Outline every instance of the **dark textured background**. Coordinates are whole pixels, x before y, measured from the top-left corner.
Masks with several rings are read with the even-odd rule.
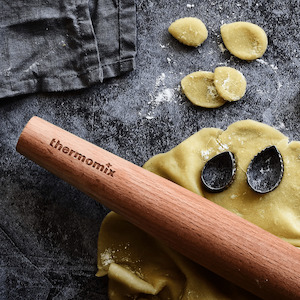
[[[300,4],[296,1],[218,1],[137,0],[137,43],[138,49],[136,70],[124,76],[110,80],[85,90],[65,93],[35,94],[0,100],[0,166],[1,170],[0,185],[0,299],[107,299],[106,292],[107,279],[96,278],[96,248],[98,231],[107,209],[20,155],[15,150],[15,145],[24,126],[33,115],[37,115],[134,163],[141,165],[154,154],[168,150],[201,128],[210,126],[224,128],[235,121],[250,118],[274,126],[291,139],[300,140],[299,121],[300,114],[299,75],[300,38],[299,33]],[[212,71],[219,65],[231,66],[241,71],[248,81],[247,92],[243,99],[235,103],[230,103],[218,109],[205,109],[194,107],[180,92],[179,84],[183,76],[198,70]],[[245,62],[231,56],[228,51],[222,51],[219,28],[221,24],[235,21],[250,21],[259,25],[265,30],[269,38],[269,46],[264,56],[257,61]],[[169,35],[167,29],[172,21],[183,16],[198,16],[206,25],[210,34],[204,44],[198,48],[189,48],[180,44]]]

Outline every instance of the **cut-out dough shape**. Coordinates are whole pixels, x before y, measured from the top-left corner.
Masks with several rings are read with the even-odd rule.
[[[225,45],[229,52],[235,56],[243,60],[254,60],[261,57],[265,52],[267,48],[268,42],[267,36],[265,32],[262,28],[255,24],[248,22],[236,22],[234,23],[226,24],[222,25],[220,29],[222,38]]]
[[[186,45],[190,46],[197,47],[203,43],[207,38],[208,34],[208,32],[205,25],[200,19],[192,17],[185,17],[187,18],[182,18],[175,21],[169,26],[168,30],[171,35],[180,42]]]
[[[236,101],[242,98],[246,91],[247,82],[243,74],[237,70],[233,68],[229,67],[217,67],[214,72],[214,84],[219,95],[224,99],[228,101]]]
[[[198,71],[190,74],[184,77],[181,82],[182,91],[191,102],[195,105],[207,108],[216,108],[221,106],[227,102],[220,97],[218,93],[214,84],[214,74],[211,72],[202,71]]]

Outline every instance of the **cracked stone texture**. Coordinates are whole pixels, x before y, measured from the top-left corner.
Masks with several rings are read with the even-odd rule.
[[[299,120],[300,114],[299,74],[300,37],[299,33],[300,5],[298,1],[209,1],[201,1],[137,0],[137,67],[133,72],[81,91],[63,93],[35,94],[0,100],[0,167],[1,171],[0,184],[1,217],[0,222],[0,299],[107,299],[107,278],[95,278],[98,231],[102,220],[109,210],[15,152],[15,145],[24,126],[33,115],[41,117],[91,142],[136,164],[141,165],[154,154],[167,151],[203,127],[218,127],[224,129],[233,122],[249,118],[271,125],[293,140],[300,140]],[[215,67],[224,65],[236,68],[244,74],[248,83],[247,92],[241,101],[227,104],[217,109],[205,109],[193,106],[180,92],[180,81],[185,75],[198,70],[213,71]],[[251,62],[240,61],[223,48],[219,29],[222,24],[235,21],[250,21],[259,25],[266,31],[269,39],[268,49],[262,58]],[[181,44],[169,35],[167,28],[176,18],[197,15],[206,25],[209,33],[208,38],[199,48],[190,48]]]

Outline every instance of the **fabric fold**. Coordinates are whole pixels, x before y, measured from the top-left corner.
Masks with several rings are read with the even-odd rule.
[[[134,0],[120,0],[116,1],[106,0],[100,0],[98,1],[94,1],[94,5],[91,5],[92,16],[92,20],[95,31],[99,51],[101,59],[101,63],[103,70],[103,77],[108,78],[115,77],[126,72],[130,71],[135,68],[136,38],[136,8]],[[101,8],[106,7],[106,10]]]
[[[0,98],[9,97],[24,94],[39,92],[65,91],[85,88],[100,82],[105,78],[117,76],[134,68],[136,35],[135,10],[134,1],[130,0],[115,1],[111,0],[74,1],[68,0],[61,0],[53,2],[47,2],[39,0],[32,1],[18,0],[11,2],[0,1],[0,6],[2,13],[0,20],[0,35],[2,42],[0,46]]]

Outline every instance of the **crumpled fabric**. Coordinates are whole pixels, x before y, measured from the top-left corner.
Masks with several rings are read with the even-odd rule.
[[[8,1],[0,0],[0,7],[1,11],[0,20],[0,98],[8,97],[37,92],[47,92],[72,90],[84,88],[103,81],[103,79],[118,76],[125,72],[131,71],[135,66],[136,44],[136,9],[134,0],[61,0],[54,1],[36,0],[27,1],[23,0]]]

